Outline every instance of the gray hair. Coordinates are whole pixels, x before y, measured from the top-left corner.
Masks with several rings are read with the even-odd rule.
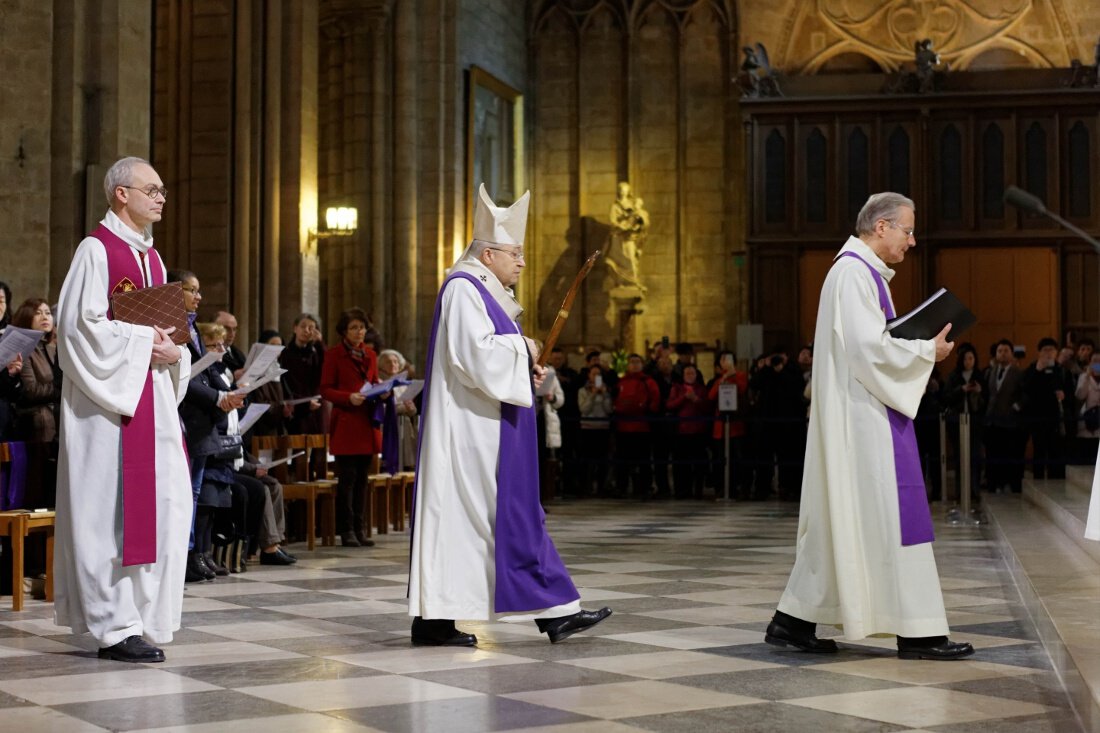
[[[403,370],[409,364],[402,354],[396,350],[392,349],[383,349],[378,355],[378,360],[381,361],[382,357],[389,355],[395,356],[398,362],[398,370]]]
[[[493,248],[493,243],[484,241],[483,240],[473,239],[471,242],[468,252],[470,258],[479,259],[485,250]]]
[[[858,214],[855,227],[857,235],[869,234],[874,231],[875,223],[880,220],[895,221],[898,214],[898,208],[907,207],[915,210],[915,204],[911,199],[897,193],[889,192],[883,192],[871,195]]]
[[[139,157],[132,156],[121,159],[114,163],[106,173],[104,181],[104,189],[109,207],[114,203],[114,192],[117,187],[130,185],[133,179],[133,172],[134,166],[139,164],[150,165],[146,160]]]

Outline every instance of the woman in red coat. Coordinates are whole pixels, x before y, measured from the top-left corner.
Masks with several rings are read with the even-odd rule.
[[[382,402],[366,398],[359,392],[364,384],[378,382],[377,357],[372,347],[364,345],[368,320],[362,309],[353,308],[342,313],[336,326],[341,342],[327,350],[324,358],[320,384],[320,394],[333,405],[329,428],[330,442],[329,449],[336,461],[338,476],[336,511],[337,526],[344,546],[370,546],[374,543],[367,538],[363,529],[364,491],[372,457],[381,450],[380,422]]]

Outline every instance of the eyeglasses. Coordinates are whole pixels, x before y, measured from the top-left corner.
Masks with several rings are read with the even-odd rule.
[[[153,185],[150,185],[143,188],[140,188],[132,186],[120,186],[128,189],[141,191],[151,199],[155,200],[158,194],[166,200],[167,196],[167,189],[163,186],[158,187]]]
[[[907,237],[911,237],[915,238],[915,228],[903,228],[898,226],[896,222],[887,220],[890,227],[900,229],[905,233]]]
[[[193,296],[197,296],[201,297],[201,291],[197,288],[185,287],[181,287],[182,290],[192,295]]]
[[[509,250],[498,248],[489,247],[488,249],[503,252],[508,254],[516,261],[525,261],[525,254],[520,250]]]

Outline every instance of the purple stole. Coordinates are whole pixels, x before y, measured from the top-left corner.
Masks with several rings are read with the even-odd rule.
[[[10,462],[0,467],[0,511],[19,509],[24,507],[26,485],[29,465],[28,461],[27,444],[21,441],[8,442],[10,458]]]
[[[908,546],[931,542],[934,538],[933,527],[913,421],[893,408],[886,406],[893,442],[902,546]],[[880,305],[888,321],[896,317],[883,278],[876,269],[856,253],[848,251],[840,255],[854,257],[864,264],[871,273],[878,289]]]
[[[146,370],[145,382],[134,415],[121,417],[121,472],[123,515],[123,567],[156,562],[156,538],[156,490],[155,421],[152,376],[151,370]],[[102,224],[90,234],[103,244],[107,257],[110,294],[144,288],[145,278],[130,246]],[[145,257],[152,286],[164,285],[164,276],[159,254],[151,247]],[[109,309],[108,318],[114,319]]]
[[[497,475],[497,504],[494,530],[496,571],[494,609],[498,613],[519,613],[544,609],[566,604],[579,599],[579,594],[546,530],[545,515],[540,503],[536,418],[534,400],[532,406],[526,408],[501,402],[501,413]],[[451,281],[461,278],[473,283],[483,299],[496,334],[522,334],[521,329],[506,313],[475,276],[459,272],[446,279],[436,303],[428,347],[422,403],[423,407],[422,426],[426,424],[434,351],[440,318],[443,293]],[[424,432],[423,426],[418,437],[417,467],[420,463],[421,442]],[[418,472],[414,493],[414,503],[420,477]]]

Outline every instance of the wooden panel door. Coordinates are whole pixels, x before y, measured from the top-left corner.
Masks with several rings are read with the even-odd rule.
[[[830,250],[807,250],[802,253],[799,259],[799,338],[801,345],[814,340],[815,328],[821,288],[837,252]],[[794,345],[789,345],[793,352]]]
[[[1031,248],[993,248],[987,249],[961,248],[941,249],[936,255],[934,286],[948,288],[970,307],[979,320],[963,338],[978,349],[981,364],[987,363],[989,346],[1004,337],[1027,348],[1027,362],[1034,358],[1038,340],[1046,335],[1059,339],[1059,273],[1056,253],[1051,248],[1035,247]],[[953,358],[948,357],[949,368],[954,365]]]

